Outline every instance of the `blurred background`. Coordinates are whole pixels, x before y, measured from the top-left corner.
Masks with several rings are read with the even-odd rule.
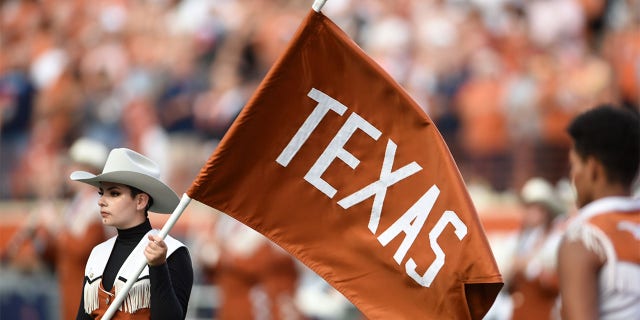
[[[60,240],[65,228],[78,223],[71,212],[79,192],[68,180],[68,174],[78,163],[100,168],[100,149],[124,146],[138,151],[159,162],[166,182],[180,194],[186,189],[311,8],[312,0],[0,0],[0,319],[62,319],[67,303],[59,294],[66,281],[64,263],[71,243]],[[523,318],[516,313],[534,301],[545,300],[545,316],[555,317],[553,276],[554,238],[575,210],[568,173],[569,138],[564,131],[571,117],[602,102],[638,110],[640,99],[640,0],[328,0],[323,11],[405,88],[437,126],[453,154],[484,225],[507,284],[487,319]],[[233,270],[246,276],[255,308],[263,271],[254,256],[263,249],[282,260],[291,258],[260,237],[206,207],[193,202],[171,234],[190,245],[196,278],[188,319],[215,319],[219,313],[226,276]],[[295,260],[295,306],[304,317],[316,319],[355,319],[361,316],[347,301]],[[78,236],[91,230],[102,238],[114,235],[113,230],[90,229],[90,217],[80,230],[65,231]],[[152,224],[159,229],[166,218],[152,215]],[[94,143],[77,151],[71,148],[80,141]],[[254,312],[255,318],[268,319],[269,310]],[[79,291],[69,299],[79,302]]]

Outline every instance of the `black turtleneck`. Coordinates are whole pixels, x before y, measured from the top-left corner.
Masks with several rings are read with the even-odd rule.
[[[118,272],[123,264],[130,254],[140,241],[152,228],[149,219],[139,225],[128,229],[118,230],[118,234],[112,251],[102,276],[102,285],[107,292],[111,290]]]
[[[187,308],[193,281],[193,271],[190,256],[186,246],[176,249],[168,258],[166,263],[158,266],[149,266],[149,275],[151,286],[151,320],[162,320],[185,319]],[[148,219],[140,225],[131,228],[122,230],[118,229],[118,235],[102,276],[102,284],[105,290],[110,291],[113,285],[118,272],[124,262],[143,237],[152,229]],[[92,317],[84,312],[84,302],[82,294],[77,319],[92,319]]]

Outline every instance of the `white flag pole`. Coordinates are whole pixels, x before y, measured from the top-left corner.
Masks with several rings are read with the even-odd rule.
[[[326,0],[315,0],[312,6],[312,9],[317,12],[320,12],[322,8],[326,2]]]
[[[124,299],[144,268],[147,264],[145,255],[141,255],[135,258],[137,259],[136,264],[137,268],[127,277],[127,281],[121,290],[117,294],[114,300],[111,304],[102,318],[104,320],[110,320],[122,303]],[[167,221],[157,235],[164,240],[167,235],[184,211],[192,199],[184,193],[178,205],[174,210]]]

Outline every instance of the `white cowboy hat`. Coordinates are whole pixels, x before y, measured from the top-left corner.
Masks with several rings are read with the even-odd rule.
[[[538,203],[546,206],[554,217],[556,217],[564,213],[566,209],[563,204],[558,194],[558,191],[545,179],[538,177],[534,177],[526,182],[521,191],[521,199],[526,204]]]
[[[87,165],[98,170],[104,166],[109,152],[108,148],[100,142],[87,138],[83,137],[76,140],[69,149],[69,154],[70,158],[73,162]]]
[[[177,206],[179,202],[179,197],[171,188],[159,180],[160,172],[157,164],[148,158],[138,153],[126,148],[116,148],[110,152],[103,169],[102,173],[98,175],[83,171],[76,171],[71,173],[70,179],[99,187],[100,182],[107,182],[118,183],[134,187],[148,194],[153,200],[153,204],[148,210],[159,213],[171,213]]]

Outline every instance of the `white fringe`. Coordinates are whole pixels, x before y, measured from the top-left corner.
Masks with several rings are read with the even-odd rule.
[[[87,314],[90,314],[99,307],[99,298],[98,291],[101,282],[99,278],[92,283],[86,282],[84,286],[83,299],[84,297],[84,309]]]
[[[607,255],[605,251],[603,240],[606,240],[606,236],[597,228],[588,224],[584,224],[579,227],[568,228],[566,235],[569,241],[579,241],[583,243],[588,250],[593,252],[602,259],[607,259]]]
[[[602,281],[614,285],[616,277],[616,266],[619,261],[612,243],[605,233],[596,226],[589,224],[584,224],[568,229],[566,234],[569,240],[582,242],[588,250],[596,254],[601,260],[605,261],[605,265],[600,276]]]
[[[150,283],[149,279],[145,279],[136,282],[129,291],[122,304],[119,309],[121,311],[132,314],[139,310],[139,309],[150,308],[150,298],[151,294],[150,289]],[[119,280],[117,280],[115,284],[114,283],[116,296],[118,294],[119,290],[121,290],[125,283]]]

